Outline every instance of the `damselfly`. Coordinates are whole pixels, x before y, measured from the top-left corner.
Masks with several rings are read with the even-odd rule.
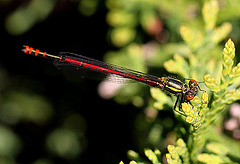
[[[59,68],[68,68],[77,70],[81,71],[84,69],[89,69],[87,70],[98,72],[105,76],[112,75],[119,79],[127,79],[134,80],[139,82],[144,83],[150,86],[159,88],[168,92],[178,97],[174,106],[174,110],[182,115],[186,116],[181,109],[181,104],[184,102],[191,104],[191,100],[198,94],[198,90],[203,91],[199,86],[197,81],[193,79],[189,79],[185,78],[182,83],[179,79],[167,76],[163,77],[159,77],[129,69],[111,64],[100,61],[80,55],[72,53],[67,52],[63,52],[58,55],[52,55],[45,52],[42,52],[37,49],[33,49],[33,48],[28,46],[24,46],[23,52],[31,55],[40,56],[46,58],[54,59],[54,65]],[[178,102],[179,104],[179,110],[176,109]],[[189,80],[189,84],[187,86],[186,80]],[[203,104],[201,103],[196,105]]]

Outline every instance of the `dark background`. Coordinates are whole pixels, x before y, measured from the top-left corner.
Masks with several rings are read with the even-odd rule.
[[[136,116],[137,109],[130,105],[118,105],[112,100],[104,100],[99,97],[96,89],[99,82],[86,79],[67,80],[61,71],[60,71],[52,65],[52,61],[27,55],[22,52],[23,45],[27,45],[55,55],[62,51],[73,52],[101,60],[106,50],[115,49],[108,44],[106,37],[108,28],[106,24],[105,17],[107,10],[103,7],[90,17],[83,16],[78,12],[76,3],[60,3],[48,17],[44,21],[37,24],[31,29],[24,34],[19,36],[12,36],[5,30],[4,23],[7,15],[13,11],[19,5],[16,1],[1,11],[1,24],[0,28],[1,45],[0,66],[6,72],[7,76],[2,92],[2,96],[13,90],[30,91],[45,97],[49,101],[51,102],[54,109],[54,115],[49,124],[41,126],[35,124],[27,121],[23,121],[16,125],[11,127],[18,135],[24,143],[23,149],[16,158],[18,163],[33,163],[37,158],[50,157],[56,163],[118,163],[122,160],[127,161],[126,152],[130,149],[134,149],[131,138],[133,121]],[[87,140],[87,145],[83,153],[76,158],[69,161],[47,154],[44,141],[49,132],[58,125],[68,112],[71,113],[76,112],[84,118],[87,124],[86,136]]]

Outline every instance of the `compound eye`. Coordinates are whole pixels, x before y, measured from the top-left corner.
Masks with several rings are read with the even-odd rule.
[[[198,85],[196,80],[192,79],[189,81],[189,85],[193,85],[192,84],[196,86]]]
[[[186,97],[187,100],[192,100],[195,96],[192,94],[187,94]]]

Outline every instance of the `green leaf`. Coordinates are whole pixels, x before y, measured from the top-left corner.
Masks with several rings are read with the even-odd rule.
[[[219,11],[219,5],[217,0],[212,0],[208,2],[205,2],[205,3],[202,10],[203,17],[205,24],[205,28],[208,32],[208,30],[213,30],[215,26],[217,18],[217,15]]]

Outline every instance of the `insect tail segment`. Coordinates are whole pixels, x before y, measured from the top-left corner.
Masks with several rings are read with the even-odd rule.
[[[26,45],[22,46],[25,48],[21,50],[23,51],[23,52],[30,55],[38,56],[46,58],[59,59],[61,60],[62,58],[62,56],[58,56],[49,54],[45,52],[40,51],[37,49],[31,48],[33,47],[25,46]]]

